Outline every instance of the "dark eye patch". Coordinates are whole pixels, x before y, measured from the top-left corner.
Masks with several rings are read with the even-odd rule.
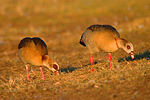
[[[130,49],[131,48],[128,44],[127,47],[127,49]]]
[[[58,71],[58,66],[55,64],[53,64],[53,68],[57,71]]]

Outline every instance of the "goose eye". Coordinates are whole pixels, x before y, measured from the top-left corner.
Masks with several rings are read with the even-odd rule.
[[[55,64],[53,64],[53,68],[57,71],[59,70],[58,66]]]
[[[127,49],[130,49],[131,48],[128,44],[127,47]]]

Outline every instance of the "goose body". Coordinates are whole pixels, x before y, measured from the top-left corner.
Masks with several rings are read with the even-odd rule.
[[[130,54],[131,58],[134,59],[133,48],[133,47],[132,43],[131,43],[126,40],[122,38],[120,38],[120,36],[116,29],[110,25],[93,25],[89,27],[88,27],[82,35],[80,40],[80,44],[87,47],[89,50],[91,54],[90,60],[91,62],[91,71],[93,71],[92,66],[93,59],[92,54],[92,53],[99,52],[101,51],[99,50],[102,50],[106,52],[108,52],[109,56],[109,61],[111,61],[111,53],[119,49],[119,48],[123,48],[126,52]],[[111,68],[111,62],[110,64],[110,70]]]
[[[51,70],[57,74],[58,74],[59,67],[57,63],[51,59],[48,55],[48,52],[47,47],[44,41],[41,39],[37,37],[32,38],[28,37],[27,37],[23,39],[22,39],[19,44],[18,47],[18,55],[20,60],[25,64],[27,72],[27,80],[29,80],[28,68],[28,64],[39,66],[40,66],[41,73],[42,75],[42,79],[45,79],[42,69],[41,65],[42,66],[45,66],[49,68]]]

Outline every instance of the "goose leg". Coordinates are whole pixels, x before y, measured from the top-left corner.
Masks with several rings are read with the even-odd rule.
[[[40,66],[41,73],[43,81],[44,79],[45,81],[45,78],[42,70],[42,66]]]
[[[109,64],[109,68],[112,69],[111,62],[111,53],[108,53]]]
[[[93,72],[93,66],[92,68],[93,63],[93,59],[92,55],[90,55],[90,59],[91,65],[91,72]]]
[[[29,68],[28,65],[24,65],[26,66],[27,76],[27,80],[30,80],[29,75],[29,70],[28,72]]]

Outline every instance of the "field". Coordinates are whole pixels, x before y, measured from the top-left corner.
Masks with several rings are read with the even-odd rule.
[[[77,0],[1,0],[0,3],[0,100],[39,100],[150,100],[150,0]],[[116,28],[120,34],[121,37],[126,39],[133,43],[135,58],[133,61],[124,50],[120,49],[112,54],[112,65],[113,71],[109,70],[108,63],[108,55],[106,52],[102,51],[93,55],[94,59],[94,72],[90,73],[90,56],[89,52],[86,48],[79,44],[80,37],[87,27],[94,24],[109,24]],[[59,64],[60,68],[60,75],[57,76],[45,67],[43,65],[43,69],[46,80],[42,80],[40,70],[38,66],[30,65],[29,72],[31,80],[29,81],[26,80],[26,70],[24,65],[18,58],[18,43],[25,37],[40,37],[46,42],[49,52],[49,56]]]

